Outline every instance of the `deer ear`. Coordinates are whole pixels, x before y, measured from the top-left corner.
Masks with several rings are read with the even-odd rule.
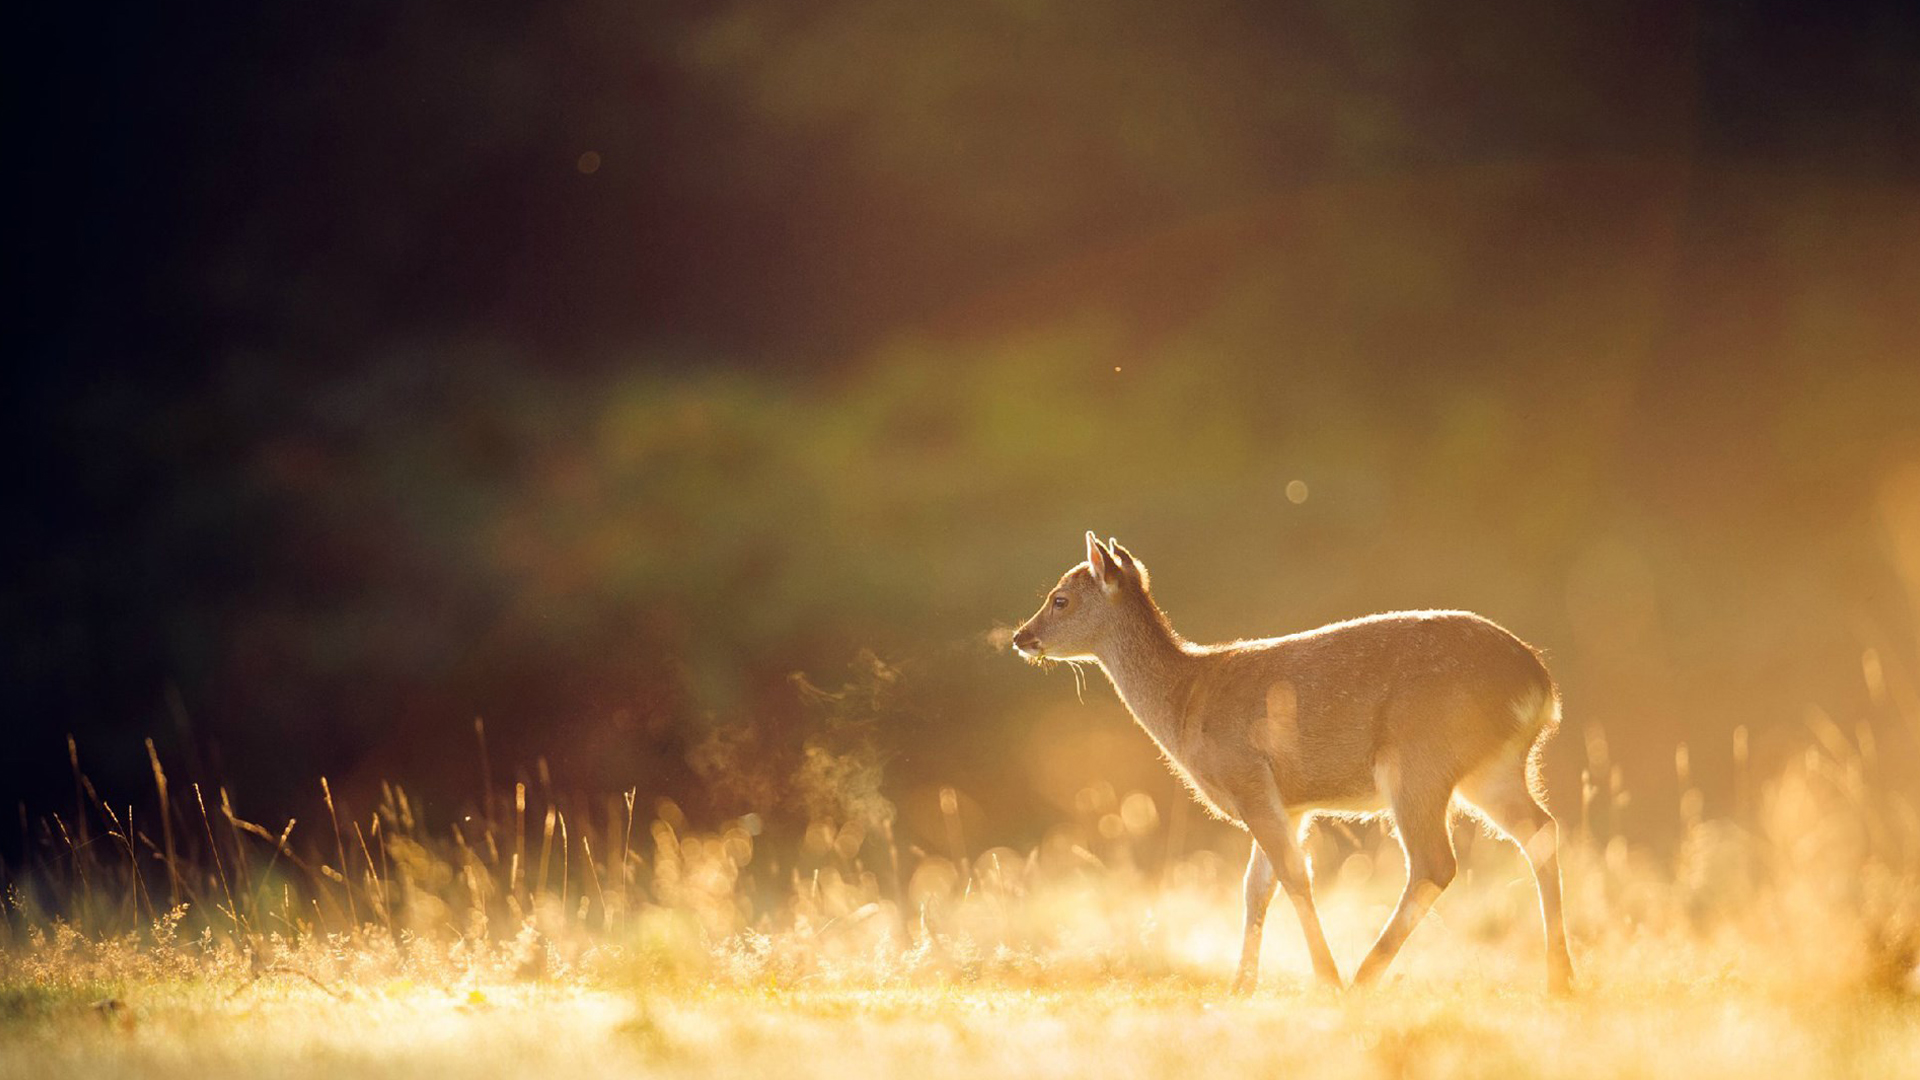
[[[1117,539],[1109,538],[1107,548],[1113,555],[1119,566],[1137,579],[1143,591],[1147,586],[1148,577],[1146,568],[1126,549],[1118,543]]]
[[[1088,531],[1086,535],[1087,553],[1087,560],[1095,582],[1108,592],[1118,588],[1119,568],[1115,557],[1101,545],[1093,531]]]

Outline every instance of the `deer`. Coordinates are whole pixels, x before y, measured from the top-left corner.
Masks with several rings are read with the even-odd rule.
[[[1458,809],[1518,845],[1533,871],[1545,935],[1548,991],[1570,993],[1574,972],[1564,929],[1556,820],[1546,807],[1540,756],[1561,715],[1560,694],[1538,650],[1487,618],[1466,611],[1397,611],[1338,622],[1284,636],[1200,646],[1181,638],[1152,595],[1147,567],[1116,541],[1086,533],[1086,559],[1065,573],[1010,641],[1028,663],[1093,662],[1105,673],[1124,705],[1203,808],[1247,831],[1253,841],[1244,879],[1244,931],[1233,993],[1251,992],[1257,985],[1263,926],[1277,887],[1285,890],[1300,924],[1317,983],[1339,990],[1342,980],[1319,921],[1302,842],[1316,816],[1382,817],[1389,822],[1403,851],[1408,879],[1396,906],[1354,974],[1353,986],[1375,984],[1457,872],[1449,816]]]

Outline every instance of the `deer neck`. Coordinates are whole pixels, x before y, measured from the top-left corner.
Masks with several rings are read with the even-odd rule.
[[[1198,658],[1188,650],[1157,607],[1147,600],[1148,610],[1139,613],[1142,617],[1131,619],[1095,654],[1095,658],[1136,720],[1166,751],[1174,748]]]

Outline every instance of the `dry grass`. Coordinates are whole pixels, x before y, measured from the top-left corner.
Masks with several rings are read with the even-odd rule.
[[[1754,792],[1742,814],[1714,819],[1683,793],[1678,849],[1658,854],[1594,832],[1613,793],[1591,791],[1566,862],[1581,994],[1569,1002],[1545,998],[1533,890],[1516,851],[1480,837],[1465,841],[1464,874],[1412,940],[1383,988],[1334,995],[1309,988],[1304,951],[1282,905],[1270,923],[1263,990],[1242,999],[1225,993],[1238,942],[1238,852],[1193,851],[1171,861],[1157,807],[1090,791],[1087,821],[1058,827],[1034,850],[935,855],[897,845],[881,802],[840,820],[816,819],[790,850],[774,851],[750,817],[711,832],[690,832],[671,804],[643,816],[633,799],[532,806],[524,789],[499,794],[489,815],[430,832],[397,788],[362,818],[325,796],[331,821],[293,833],[240,820],[219,793],[170,791],[156,765],[157,838],[96,797],[83,820],[49,816],[38,861],[10,871],[0,964],[0,1076],[644,1075],[1187,1076],[1199,1070],[1308,1077],[1487,1076],[1920,1076],[1920,818],[1860,743],[1831,734]],[[1349,971],[1392,905],[1402,874],[1389,840],[1366,833],[1316,841],[1317,884],[1335,952]]]
[[[978,984],[871,989],[718,987],[610,990],[578,985],[451,990],[399,981],[360,987],[346,1003],[291,984],[235,1001],[209,987],[168,987],[112,1016],[81,1006],[54,1006],[38,1020],[17,1021],[0,1051],[0,1073],[49,1077],[280,1075],[857,1076],[1190,1076],[1200,1069],[1310,1077],[1463,1076],[1897,1077],[1912,1074],[1920,1057],[1920,1025],[1911,1006],[1884,999],[1787,999],[1714,980],[1625,985],[1563,1005],[1489,981],[1416,980],[1345,998],[1278,988],[1242,1000],[1222,996],[1217,986],[1125,976],[1040,990]]]

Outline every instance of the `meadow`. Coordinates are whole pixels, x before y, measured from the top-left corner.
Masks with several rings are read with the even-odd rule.
[[[376,807],[349,809],[318,781],[318,822],[252,823],[219,790],[175,789],[156,756],[148,817],[103,799],[73,759],[78,806],[43,817],[36,854],[8,869],[0,957],[0,1077],[441,1075],[1188,1076],[1207,1069],[1248,1076],[1920,1077],[1920,820],[1906,794],[1884,785],[1869,731],[1811,730],[1805,752],[1774,775],[1750,778],[1729,814],[1707,818],[1679,754],[1676,844],[1656,848],[1610,834],[1612,814],[1633,798],[1592,738],[1583,791],[1561,811],[1569,826],[1566,878],[1580,989],[1570,1000],[1546,995],[1533,886],[1515,849],[1457,824],[1463,870],[1379,988],[1338,993],[1312,988],[1304,950],[1283,905],[1270,922],[1261,989],[1247,996],[1227,992],[1238,943],[1240,848],[1145,794],[1096,785],[1031,849],[969,848],[954,792],[941,800],[949,829],[934,851],[896,836],[890,806],[870,793],[787,834],[757,813],[698,829],[668,800],[562,798],[525,783],[479,796],[478,812],[431,826],[401,787],[387,785]],[[1348,974],[1390,909],[1403,877],[1393,840],[1374,825],[1316,825],[1309,844],[1328,937]]]
[[[218,19],[37,4],[21,39],[22,299],[1,428],[15,444],[0,630],[0,1080],[371,1076],[1267,1077],[1920,1078],[1920,49],[1913,19],[1825,4],[995,3],[560,0],[543,4],[235,4]],[[1542,761],[1560,836],[1576,993],[1550,996],[1534,881],[1512,845],[1456,822],[1460,872],[1386,973],[1365,991],[1317,989],[1290,903],[1273,906],[1258,988],[1234,995],[1247,838],[1194,805],[1100,679],[1011,657],[1012,627],[1085,552],[1090,528],[1152,565],[1156,601],[1194,643],[1278,635],[1378,611],[1469,608],[1513,629],[1548,657],[1567,725]],[[1321,921],[1350,979],[1403,889],[1401,852],[1379,823],[1322,823],[1307,836]]]

